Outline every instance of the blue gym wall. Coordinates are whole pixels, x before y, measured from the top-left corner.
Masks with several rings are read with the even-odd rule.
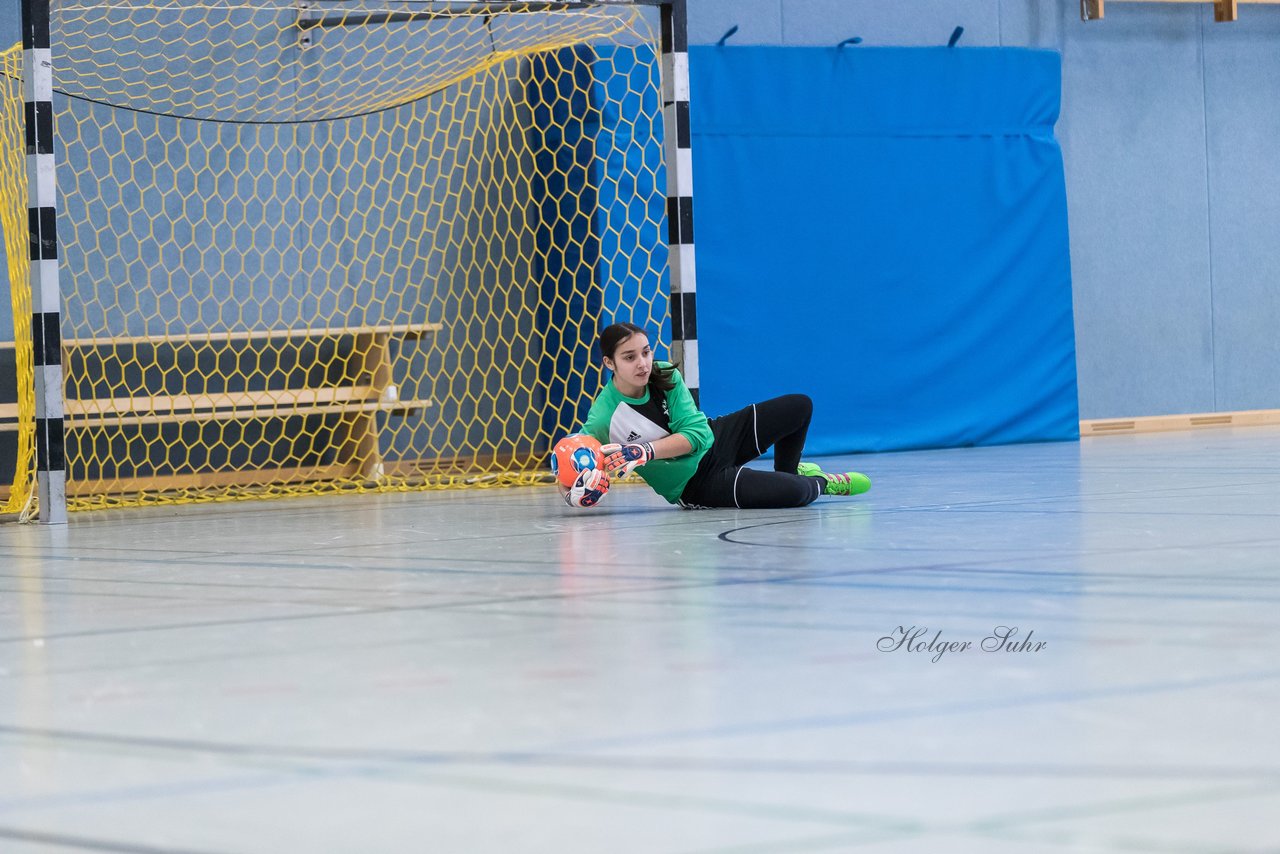
[[[746,47],[695,46],[691,52],[697,216],[699,345],[703,404],[709,415],[732,411],[752,401],[801,389],[815,400],[807,448],[818,454],[1075,439],[1079,428],[1066,203],[1061,150],[1052,132],[1059,110],[1060,58],[1056,51],[1021,49]]]
[[[1057,49],[1063,53],[1063,110],[1057,129],[1066,165],[1081,418],[1280,407],[1280,203],[1280,36],[1280,6],[1241,4],[1239,22],[1215,25],[1210,4],[1110,4],[1105,21],[1082,23],[1077,0],[916,0],[891,4],[871,0],[689,0],[691,41],[712,44],[733,24],[740,27],[730,44],[825,45],[856,34],[868,45],[942,45],[957,24],[966,27],[961,46],[1027,46]],[[18,40],[18,0],[0,0],[0,44]],[[8,302],[0,299],[0,331],[9,329]]]
[[[1066,166],[1081,418],[1280,408],[1280,213],[1280,20],[1280,6],[1241,4],[1238,22],[1215,25],[1211,5],[1113,3],[1103,21],[1080,22],[1078,0],[920,0],[888,4],[866,0],[690,0],[692,42],[714,43],[733,25],[740,27],[729,44],[828,45],[856,34],[868,45],[943,45],[956,25],[965,26],[961,46],[1032,46],[1063,52],[1063,107],[1057,130]]]

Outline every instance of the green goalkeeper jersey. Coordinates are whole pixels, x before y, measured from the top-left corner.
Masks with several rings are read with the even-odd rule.
[[[714,441],[706,415],[697,408],[679,370],[674,370],[672,376],[675,386],[660,396],[653,395],[647,386],[642,397],[632,398],[623,396],[611,380],[593,403],[581,432],[592,436],[604,444],[624,444],[655,441],[677,433],[684,435],[693,447],[691,453],[680,457],[654,460],[634,470],[658,493],[670,503],[678,503],[683,490],[696,471],[701,460]],[[655,366],[670,367],[672,363],[655,361]]]

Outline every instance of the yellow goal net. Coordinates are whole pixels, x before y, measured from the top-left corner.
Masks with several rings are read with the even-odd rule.
[[[670,341],[661,69],[655,10],[618,3],[268,2],[53,2],[51,7],[68,505],[77,508],[441,486],[531,483],[544,477],[550,445],[579,424],[602,379],[593,340],[602,323],[629,319]],[[0,478],[6,461],[16,473],[0,504],[9,511],[30,503],[33,411],[20,44],[4,52],[0,125],[0,203],[12,300],[0,323],[0,407]]]

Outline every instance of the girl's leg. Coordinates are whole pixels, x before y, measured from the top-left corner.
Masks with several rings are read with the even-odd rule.
[[[738,507],[745,509],[760,509],[802,507],[811,503],[823,493],[824,484],[821,478],[802,476],[779,470],[770,472],[740,467],[737,488]]]
[[[706,507],[735,507],[743,509],[766,509],[800,507],[810,504],[822,493],[825,483],[822,478],[804,476],[778,471],[763,471],[737,466],[720,470],[706,480],[694,494],[687,493],[682,497],[685,504]]]
[[[737,466],[762,455],[770,446],[775,446],[774,470],[778,472],[795,473],[799,464],[812,415],[812,400],[805,394],[789,394],[755,404],[748,408],[752,414],[752,423],[747,435],[741,443],[734,461]]]

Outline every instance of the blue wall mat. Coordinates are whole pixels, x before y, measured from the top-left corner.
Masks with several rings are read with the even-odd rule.
[[[786,391],[807,391],[817,404],[808,447],[814,454],[1069,439],[1079,436],[1065,186],[1060,150],[1052,132],[1059,108],[1060,60],[1054,52],[1013,49],[835,49],[701,46],[691,54],[703,405],[713,416]]]

